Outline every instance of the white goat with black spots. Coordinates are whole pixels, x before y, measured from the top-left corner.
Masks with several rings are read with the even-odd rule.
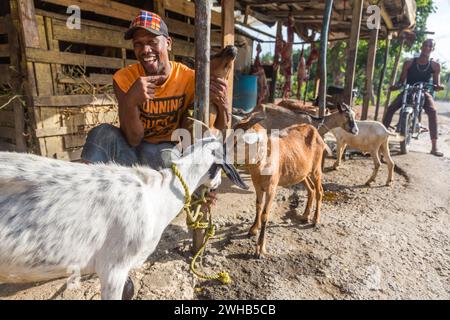
[[[144,167],[123,167],[113,164],[102,164],[90,165],[66,162],[28,154],[0,152],[0,282],[31,282],[48,280],[68,276],[72,270],[79,270],[81,274],[97,273],[100,279],[102,299],[120,299],[130,269],[141,266],[156,247],[164,230],[183,208],[185,194],[180,182],[171,169],[157,171]],[[208,138],[186,151],[183,157],[175,161],[191,192],[204,185],[215,189],[221,182],[220,168],[224,169],[233,181],[241,187],[246,187],[233,167],[227,164],[216,164],[223,144],[214,138]]]

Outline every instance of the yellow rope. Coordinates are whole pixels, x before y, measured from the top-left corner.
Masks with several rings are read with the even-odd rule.
[[[222,271],[215,275],[208,275],[201,273],[196,270],[196,261],[205,248],[209,239],[215,235],[215,230],[216,226],[211,222],[211,213],[209,222],[201,222],[204,214],[200,211],[202,205],[207,203],[206,196],[206,189],[203,190],[199,199],[193,202],[188,187],[179,170],[175,164],[171,165],[172,170],[181,183],[185,193],[184,210],[186,213],[186,222],[188,227],[192,229],[208,229],[205,239],[200,249],[194,256],[190,265],[191,272],[193,272],[197,277],[208,280],[218,280],[224,284],[228,284],[232,281],[229,275],[226,271]],[[192,206],[196,205],[195,214],[192,213]]]

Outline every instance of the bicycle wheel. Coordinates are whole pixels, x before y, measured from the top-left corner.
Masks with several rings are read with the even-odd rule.
[[[403,139],[400,143],[401,154],[406,154],[408,153],[412,135],[412,114],[410,113],[404,113],[401,115],[400,124],[400,132],[403,137]]]

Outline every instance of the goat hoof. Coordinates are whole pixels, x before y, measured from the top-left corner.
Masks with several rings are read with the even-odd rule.
[[[256,236],[258,232],[258,228],[256,227],[252,227],[248,232],[248,236],[253,237],[251,236]]]
[[[372,183],[372,181],[367,181],[365,184],[365,186],[370,187]]]
[[[304,224],[309,223],[309,217],[307,216],[300,216],[299,219],[300,222]]]
[[[264,257],[267,253],[264,245],[257,245],[256,249],[256,253],[255,254],[256,258],[260,259],[264,258]]]
[[[387,183],[386,181],[386,186],[388,186],[388,187],[392,185],[392,181],[388,181]]]
[[[130,277],[128,277],[124,286],[122,297],[122,300],[132,300],[132,299],[134,295],[134,286],[133,282]]]

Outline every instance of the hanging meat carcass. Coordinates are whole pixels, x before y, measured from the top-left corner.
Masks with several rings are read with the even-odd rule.
[[[308,71],[310,71],[311,67],[314,62],[318,60],[319,56],[319,52],[315,45],[313,44],[311,44],[311,50],[310,55],[306,63],[306,68],[307,66]]]
[[[298,84],[297,89],[297,99],[301,101],[301,89],[303,85],[304,81],[307,81],[307,75],[306,64],[304,56],[304,48],[302,48],[298,63],[297,80]]]
[[[265,71],[262,65],[260,58],[260,54],[262,50],[260,43],[259,42],[256,48],[257,55],[256,56],[255,61],[252,67],[251,74],[257,76],[258,81],[258,89],[257,104],[259,105],[265,102],[265,100],[268,95],[269,90],[265,73]]]
[[[294,27],[295,21],[294,17],[290,15],[288,19],[287,32],[288,35],[287,39],[287,43],[285,43],[281,51],[281,71],[285,78],[285,82],[283,90],[283,99],[287,99],[290,97],[291,89],[292,65],[293,65],[292,60],[293,53],[294,31]]]

